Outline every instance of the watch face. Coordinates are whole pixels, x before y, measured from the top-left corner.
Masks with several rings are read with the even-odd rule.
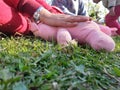
[[[40,22],[40,12],[43,8],[44,7],[39,7],[36,11],[33,16],[33,18],[35,22]]]
[[[39,12],[35,12],[33,16],[33,17],[36,23],[37,22],[40,20],[40,16]]]

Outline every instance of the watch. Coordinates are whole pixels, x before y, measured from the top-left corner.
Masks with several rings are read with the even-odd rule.
[[[44,7],[40,7],[34,12],[33,17],[34,21],[37,23],[41,22],[40,21],[40,12],[43,8]]]

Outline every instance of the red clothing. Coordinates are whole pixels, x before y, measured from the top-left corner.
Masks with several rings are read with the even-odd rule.
[[[109,12],[105,17],[105,22],[107,26],[112,27],[116,27],[118,29],[117,32],[120,36],[120,22],[119,24],[118,19],[120,15],[120,5],[116,5],[118,6],[115,6],[115,10],[113,11],[115,11],[115,15],[111,15]]]
[[[47,4],[42,0],[37,0],[40,1],[39,3],[35,0],[0,0],[0,32],[2,32],[8,35],[12,35],[16,33],[17,32],[23,34],[28,34],[29,32],[29,24],[27,20],[23,15],[23,14],[27,14],[32,17],[33,13],[42,5],[43,6],[49,10],[51,10],[51,6],[50,6]]]

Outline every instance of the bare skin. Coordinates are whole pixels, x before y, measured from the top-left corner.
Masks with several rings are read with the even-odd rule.
[[[91,19],[91,18],[86,16],[82,16],[78,15],[79,16],[74,16],[62,14],[55,14],[51,13],[47,10],[43,8],[40,13],[41,17],[40,15],[40,21],[45,24],[52,26],[59,27],[72,27],[78,25],[79,22],[90,21]]]

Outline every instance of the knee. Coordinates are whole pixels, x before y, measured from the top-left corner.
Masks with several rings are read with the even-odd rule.
[[[63,45],[67,45],[72,39],[72,38],[69,32],[65,29],[59,29],[57,33],[57,40],[58,44]]]

